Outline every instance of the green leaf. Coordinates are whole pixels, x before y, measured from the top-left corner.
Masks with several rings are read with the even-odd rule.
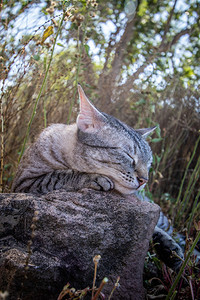
[[[152,143],[156,143],[162,141],[162,138],[155,138],[151,140]]]
[[[152,173],[153,172],[153,168],[152,167],[149,169],[149,173]]]
[[[84,44],[85,50],[88,56],[89,56],[89,52],[90,48],[89,45],[85,44],[85,46]]]
[[[146,104],[146,100],[144,99],[142,99],[138,101],[134,104],[137,106],[141,105]]]
[[[59,43],[57,43],[58,46],[65,47],[63,44]]]
[[[161,138],[161,130],[159,124],[156,124],[157,128],[156,126],[156,130],[155,130],[158,137]]]
[[[161,160],[161,157],[160,157],[156,154],[155,153],[157,164],[159,164]]]
[[[140,17],[144,16],[146,12],[148,7],[148,3],[147,0],[142,0],[139,6],[138,13],[138,14]]]
[[[192,77],[190,76],[194,75],[194,73],[193,69],[189,66],[186,66],[184,67],[183,68],[185,74],[183,75],[186,77]]]
[[[4,169],[6,170],[13,165],[10,163],[9,163],[4,165]]]
[[[33,54],[33,59],[37,61],[41,60],[40,59],[40,55],[38,54],[34,55]]]

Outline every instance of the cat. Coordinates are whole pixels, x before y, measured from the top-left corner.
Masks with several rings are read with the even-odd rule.
[[[78,85],[78,90],[80,102],[80,111],[76,123],[71,125],[59,124],[54,124],[44,129],[35,142],[25,151],[18,168],[12,187],[12,192],[21,192],[37,194],[45,194],[54,190],[63,189],[67,191],[76,191],[86,188],[91,188],[96,190],[109,191],[113,189],[125,195],[131,194],[136,190],[142,189],[148,181],[148,174],[150,166],[152,162],[152,153],[150,147],[145,139],[157,127],[138,129],[133,129],[114,117],[101,112],[95,108],[93,104],[89,101],[80,85]]]

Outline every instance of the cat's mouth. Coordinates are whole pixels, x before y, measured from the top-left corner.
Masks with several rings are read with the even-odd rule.
[[[139,191],[143,189],[145,187],[146,183],[142,184],[142,185],[138,183],[137,185],[128,185],[124,182],[116,183],[115,181],[115,186],[114,188],[119,192],[125,195],[130,195],[134,193],[135,191]]]
[[[139,187],[135,190],[139,191],[143,189],[146,185],[146,183],[142,184],[144,185],[139,185]]]

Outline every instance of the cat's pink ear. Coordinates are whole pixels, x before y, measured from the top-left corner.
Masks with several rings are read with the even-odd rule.
[[[90,133],[94,133],[98,131],[104,124],[104,117],[90,102],[86,96],[81,86],[79,85],[78,84],[78,88],[80,103],[80,111],[76,121],[78,128],[82,131]]]
[[[136,129],[135,131],[142,135],[143,138],[145,138],[158,127],[156,126],[149,128]]]

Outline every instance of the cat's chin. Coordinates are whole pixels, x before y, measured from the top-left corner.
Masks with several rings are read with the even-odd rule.
[[[125,187],[121,185],[115,185],[115,190],[116,190],[123,195],[130,195],[134,194],[135,191],[138,190],[137,188]]]
[[[146,184],[143,185],[135,188],[131,187],[127,187],[120,185],[116,185],[115,183],[115,189],[120,193],[124,195],[131,195],[135,193],[135,191],[140,191],[144,188]]]

